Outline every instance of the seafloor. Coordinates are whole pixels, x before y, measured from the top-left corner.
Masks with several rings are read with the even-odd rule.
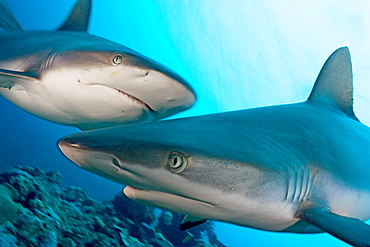
[[[100,203],[88,197],[80,187],[61,188],[59,185],[62,180],[62,175],[57,171],[45,172],[37,168],[25,167],[15,167],[0,174],[0,246],[9,247],[15,246],[24,247],[38,246],[45,247],[101,246],[160,247],[181,246],[214,247],[225,246],[217,240],[212,224],[209,222],[188,231],[179,231],[179,225],[183,215],[160,210],[137,203],[129,199],[122,194],[118,194],[111,200]]]

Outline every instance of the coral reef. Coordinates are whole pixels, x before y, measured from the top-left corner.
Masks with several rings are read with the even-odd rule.
[[[48,247],[74,247],[79,246],[92,247],[96,246],[163,247],[179,246],[184,247],[192,246],[201,247],[216,247],[225,246],[217,240],[211,223],[207,223],[188,231],[179,231],[179,225],[183,216],[168,211],[164,211],[136,203],[121,194],[117,194],[112,200],[101,203],[93,200],[86,195],[82,189],[77,187],[62,188],[58,185],[62,180],[62,176],[58,171],[54,171],[46,173],[37,168],[25,167],[15,167],[0,174],[0,246],[8,246],[31,247],[35,246]]]
[[[13,191],[6,186],[4,185],[0,185],[0,224],[1,224],[13,218],[18,212],[21,208],[22,207],[19,203],[15,203],[13,200]]]

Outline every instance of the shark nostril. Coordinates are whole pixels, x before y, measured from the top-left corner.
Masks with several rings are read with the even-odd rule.
[[[115,165],[117,167],[122,168],[122,167],[119,162],[116,158],[112,158],[112,162],[114,166]]]

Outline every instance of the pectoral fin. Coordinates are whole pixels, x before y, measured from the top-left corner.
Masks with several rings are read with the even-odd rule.
[[[14,85],[17,82],[23,79],[30,80],[39,80],[39,78],[37,74],[33,72],[23,72],[0,69],[0,88],[6,88],[11,89]]]
[[[297,216],[300,218],[325,231],[337,238],[342,240],[345,242],[354,246],[370,246],[370,225],[368,225],[364,222],[358,219],[343,216],[333,213],[329,209],[318,206],[312,205],[301,210]]]
[[[180,225],[180,230],[187,230],[191,228],[199,225],[206,222],[208,220],[200,218],[188,215],[186,215],[183,219]]]

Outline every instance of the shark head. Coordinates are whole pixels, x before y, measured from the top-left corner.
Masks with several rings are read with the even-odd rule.
[[[168,68],[153,60],[125,46],[86,33],[59,31],[56,35],[66,35],[71,41],[69,46],[55,50],[43,64],[38,78],[46,83],[44,87],[48,87],[49,96],[48,101],[53,102],[55,107],[65,113],[69,112],[70,116],[66,119],[72,119],[74,115],[80,116],[78,120],[82,122],[77,125],[82,129],[88,129],[106,127],[117,125],[157,120],[164,118],[189,108],[194,104],[196,97],[192,88],[184,79]],[[71,40],[80,40],[77,44]],[[81,121],[86,117],[85,124]],[[64,121],[60,117],[59,121]]]
[[[79,0],[64,25],[57,32],[23,32],[11,13],[3,6],[5,2],[0,2],[0,14],[4,15],[4,20],[0,23],[0,27],[8,30],[0,35],[1,52],[0,61],[0,94],[21,108],[37,116],[50,121],[67,125],[72,125],[84,130],[151,121],[161,119],[187,109],[193,105],[196,99],[194,91],[184,79],[168,68],[153,60],[127,47],[103,38],[87,33],[91,4],[91,0]]]
[[[82,168],[124,185],[128,185],[124,190],[125,195],[139,202],[149,205],[204,219],[213,219],[227,221],[241,224],[240,218],[250,217],[252,221],[254,211],[259,207],[255,199],[257,195],[253,187],[257,184],[262,184],[261,180],[269,180],[260,169],[234,156],[242,150],[242,143],[232,137],[228,137],[226,132],[219,131],[216,135],[213,131],[219,127],[225,127],[225,122],[220,122],[218,126],[213,125],[206,131],[207,126],[213,118],[203,121],[204,118],[187,118],[187,119],[163,121],[150,124],[143,124],[102,129],[98,131],[88,131],[67,136],[60,140],[58,144],[63,153],[76,164]],[[201,132],[207,135],[201,137]],[[234,148],[237,144],[241,148]],[[248,207],[249,213],[245,214]],[[207,146],[202,145],[207,142]],[[260,228],[263,226],[254,226]]]

